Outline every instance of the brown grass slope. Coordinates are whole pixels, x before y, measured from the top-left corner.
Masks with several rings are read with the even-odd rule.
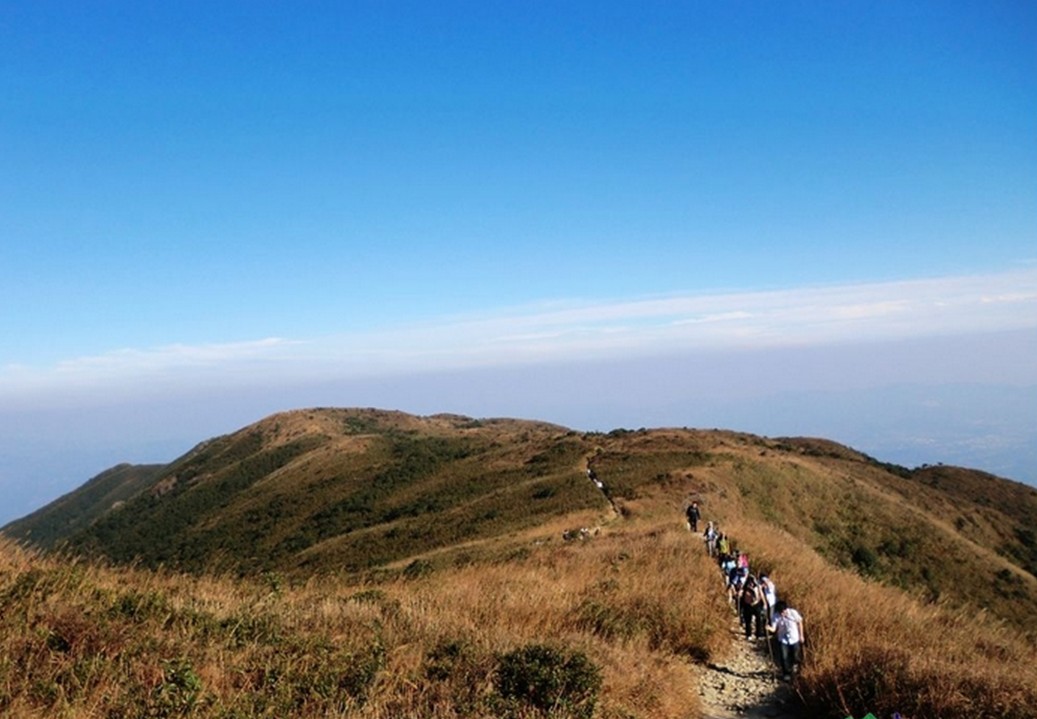
[[[451,718],[696,719],[702,715],[697,692],[697,665],[724,660],[731,616],[716,567],[683,524],[682,505],[697,496],[707,513],[778,582],[780,594],[804,612],[809,638],[806,666],[793,685],[802,716],[841,718],[898,711],[908,719],[1024,719],[1037,701],[1037,650],[1016,631],[987,613],[928,600],[834,565],[810,546],[813,530],[788,519],[802,537],[760,517],[776,510],[774,485],[795,478],[799,505],[805,492],[833,483],[835,495],[850,491],[813,464],[832,460],[788,451],[780,443],[735,433],[660,430],[585,436],[587,456],[607,487],[619,513],[577,511],[547,517],[542,523],[401,559],[398,571],[234,578],[143,570],[34,553],[0,542],[0,715],[14,717],[266,717]],[[585,540],[563,541],[560,530],[579,526],[590,517],[600,522]],[[761,475],[773,496],[757,503]]]
[[[583,542],[564,543],[553,530],[525,538],[523,551],[508,558],[365,582],[343,575],[299,584],[149,572],[36,555],[5,543],[0,550],[0,715],[15,717],[616,717],[698,717],[693,660],[714,656],[723,646],[727,614],[712,567],[682,532],[630,526]]]

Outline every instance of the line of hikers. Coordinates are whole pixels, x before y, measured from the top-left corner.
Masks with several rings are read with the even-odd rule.
[[[708,555],[715,558],[723,575],[730,602],[738,615],[747,641],[767,640],[771,655],[781,669],[784,679],[790,680],[802,664],[802,651],[804,639],[803,619],[798,611],[779,599],[775,583],[766,573],[754,574],[750,571],[748,556],[737,549],[729,537],[719,531],[713,522],[709,521],[702,535]],[[689,529],[697,534],[697,522],[702,517],[696,501],[686,511]]]

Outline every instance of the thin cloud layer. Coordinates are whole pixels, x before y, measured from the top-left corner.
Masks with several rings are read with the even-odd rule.
[[[312,339],[267,338],[255,341],[192,346],[179,344],[147,349],[122,349],[98,356],[75,358],[45,368],[7,367],[0,376],[0,394],[13,397],[65,391],[128,388],[158,391],[171,385],[196,385],[318,379],[580,359],[656,355],[681,351],[806,346],[1023,329],[1037,326],[1037,268],[995,274],[754,292],[674,296],[593,303],[561,303],[444,320],[421,326],[394,328],[366,334],[333,335]]]
[[[367,359],[377,358],[381,369],[408,369],[431,362],[439,366],[497,365],[527,361],[569,359],[590,355],[600,358],[655,354],[679,351],[812,345],[1013,330],[1037,326],[1037,269],[999,274],[745,293],[680,296],[597,303],[557,305],[439,323],[435,325],[357,337],[328,338],[313,348],[348,362],[352,357],[358,370]]]

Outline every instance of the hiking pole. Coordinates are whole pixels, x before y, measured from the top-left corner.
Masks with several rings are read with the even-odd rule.
[[[774,656],[774,652],[772,640],[772,634],[768,628],[766,631],[766,639],[771,665],[771,670],[772,674],[774,673],[776,664]]]
[[[774,676],[776,668],[776,663],[774,655],[774,650],[772,637],[776,638],[776,634],[772,633],[769,620],[765,625],[765,640],[767,644],[768,652],[770,660],[770,665],[772,676]]]

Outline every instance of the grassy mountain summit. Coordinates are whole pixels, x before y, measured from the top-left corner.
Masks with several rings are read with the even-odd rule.
[[[584,433],[540,422],[441,415],[426,417],[369,409],[308,409],[278,414],[229,435],[206,441],[166,467],[113,469],[49,506],[3,529],[10,536],[99,558],[114,567],[6,546],[0,572],[0,656],[0,711],[14,716],[89,715],[80,706],[106,707],[107,716],[464,716],[697,717],[694,666],[723,660],[730,616],[714,564],[683,526],[683,508],[692,498],[737,543],[807,617],[810,661],[795,686],[797,701],[811,717],[900,711],[905,717],[1026,717],[1037,696],[1037,579],[1033,574],[1037,490],[973,470],[942,466],[911,469],[888,465],[831,441],[811,438],[766,438],[738,432],[673,428]],[[532,705],[522,682],[560,673],[569,678],[548,705]],[[588,466],[605,484],[603,492],[587,479]]]
[[[75,546],[120,561],[138,561],[153,567],[163,564],[187,570],[228,569],[239,572],[272,571],[356,571],[378,567],[428,551],[521,530],[541,523],[546,518],[600,505],[600,500],[581,483],[585,445],[574,433],[548,424],[508,420],[475,421],[457,416],[415,417],[396,412],[322,409],[280,413],[230,435],[208,441],[162,470],[149,487],[81,532],[69,535]]]

